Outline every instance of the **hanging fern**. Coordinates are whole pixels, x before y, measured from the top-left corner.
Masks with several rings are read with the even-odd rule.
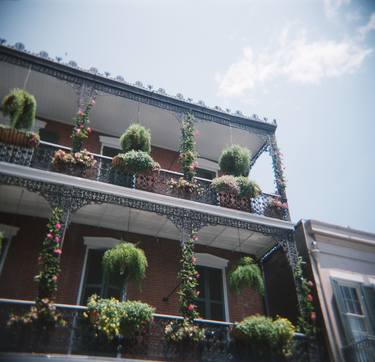
[[[122,300],[126,300],[126,293],[127,283],[130,281],[140,282],[145,276],[145,272],[148,265],[147,259],[142,249],[137,248],[133,243],[123,242],[111,249],[107,250],[104,254],[102,262],[103,262],[103,268],[105,273],[111,275],[119,275],[123,280]]]
[[[17,129],[31,130],[35,123],[36,106],[36,102],[34,96],[25,91],[21,89],[14,89],[11,93],[6,96],[3,101],[3,112],[4,116],[10,116],[11,123],[11,127]]]
[[[251,257],[243,257],[233,271],[229,275],[229,286],[233,289],[238,293],[243,289],[248,287],[256,290],[263,295],[264,291],[264,285],[261,271],[258,265],[254,261]]]

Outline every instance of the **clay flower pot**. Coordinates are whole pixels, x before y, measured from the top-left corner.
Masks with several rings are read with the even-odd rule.
[[[38,146],[39,142],[39,137],[35,134],[28,133],[16,129],[5,127],[0,127],[0,143],[2,143],[16,146],[26,148],[34,148]]]

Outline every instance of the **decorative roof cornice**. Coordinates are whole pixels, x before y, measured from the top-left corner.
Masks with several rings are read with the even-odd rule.
[[[197,118],[222,124],[235,126],[239,128],[257,130],[262,133],[271,134],[275,132],[277,126],[275,120],[270,124],[266,118],[261,119],[256,115],[249,117],[238,111],[231,113],[229,109],[224,110],[217,106],[213,107],[208,107],[202,100],[194,103],[192,98],[185,98],[180,92],[176,96],[168,95],[164,89],[160,88],[155,91],[152,85],[144,86],[139,80],[134,84],[130,84],[121,76],[112,77],[109,72],[100,73],[96,68],[92,67],[88,70],[79,67],[75,61],[63,62],[61,57],[51,58],[46,51],[41,51],[37,53],[28,51],[22,43],[17,43],[14,45],[6,45],[5,39],[0,39],[0,61],[4,61],[10,63],[29,68],[36,71],[47,74],[59,79],[75,84],[81,84],[86,81],[94,84],[95,89],[103,92],[128,98],[137,101],[179,113],[184,113],[191,112]]]

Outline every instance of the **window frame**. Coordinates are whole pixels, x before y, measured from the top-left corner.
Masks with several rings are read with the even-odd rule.
[[[121,240],[109,237],[88,237],[83,237],[85,247],[85,252],[84,259],[81,272],[79,290],[78,289],[76,304],[81,306],[81,302],[85,281],[86,277],[87,265],[89,250],[98,249],[109,249],[115,246],[121,242]]]
[[[6,244],[4,250],[0,255],[0,276],[1,276],[9,250],[12,240],[17,234],[19,230],[19,227],[17,227],[5,224],[0,224],[0,230],[3,234],[5,241],[6,239]]]
[[[228,264],[228,260],[211,254],[203,253],[195,253],[194,255],[197,260],[196,265],[198,266],[205,267],[213,269],[220,269],[222,276],[223,295],[224,311],[224,321],[229,323],[230,318],[229,314],[228,293],[226,275],[226,268]]]
[[[351,343],[356,341],[356,337],[353,330],[350,325],[350,318],[356,318],[362,320],[366,329],[366,336],[372,336],[375,332],[372,325],[370,321],[370,313],[368,310],[367,304],[363,292],[364,283],[360,281],[354,280],[343,279],[335,277],[331,277],[332,292],[336,303],[337,309],[343,330],[343,334],[347,343]],[[347,298],[344,298],[341,287],[351,288],[355,289],[360,307],[362,311],[362,314],[358,314],[345,311],[347,310],[345,303]]]

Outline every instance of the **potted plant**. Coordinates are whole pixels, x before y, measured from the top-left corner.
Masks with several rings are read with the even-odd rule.
[[[230,272],[229,277],[229,284],[232,289],[239,293],[245,288],[251,288],[257,290],[262,296],[264,293],[264,286],[262,274],[260,269],[258,265],[254,261],[251,257],[242,257],[238,265]]]
[[[282,202],[279,198],[273,197],[269,199],[264,211],[264,215],[270,217],[274,218],[283,219],[284,217],[285,210],[289,209],[288,208],[288,204],[286,202]]]
[[[52,162],[55,170],[59,172],[66,173],[76,176],[82,176],[88,170],[92,168],[96,165],[96,161],[91,153],[85,149],[74,153],[64,151],[60,149],[61,150],[56,151],[53,157]]]
[[[194,179],[191,181],[189,181],[182,177],[181,177],[177,179],[171,178],[167,183],[167,184],[169,188],[174,194],[178,194],[180,198],[181,197],[187,199],[192,199],[192,197],[195,197],[201,194],[202,190],[202,188],[198,182]]]
[[[123,301],[121,302],[114,298],[108,299],[101,298],[96,295],[94,295],[89,298],[87,306],[88,311],[85,315],[97,334],[104,335],[108,342],[117,341],[118,343],[125,342],[126,345],[136,344],[140,338],[144,337],[150,329],[153,319],[154,308],[147,304],[137,301]]]
[[[129,183],[131,176],[135,176],[135,184],[136,188],[145,190],[152,191],[160,170],[160,165],[152,159],[150,154],[151,150],[151,138],[150,131],[138,124],[132,124],[122,136],[121,135],[120,142],[123,153],[119,154],[112,159],[112,167],[111,178],[113,183],[125,186],[130,186]]]
[[[89,127],[90,120],[89,119],[89,113],[95,104],[95,100],[93,98],[86,106],[84,110],[80,110],[74,118],[75,125],[72,131],[72,148],[70,152],[60,149],[56,151],[52,159],[52,164],[55,171],[69,174],[75,176],[79,176],[88,175],[90,170],[92,170],[97,163],[92,154],[85,149],[82,149],[84,141],[88,138],[92,131],[91,127]]]
[[[254,360],[259,361],[273,361],[275,356],[278,360],[282,360],[291,355],[292,345],[295,329],[291,322],[284,318],[277,317],[274,321],[271,318],[259,315],[254,315],[246,318],[242,321],[234,325],[232,332],[233,341],[234,345],[233,352],[237,360],[242,361]]]
[[[11,149],[6,155],[7,156],[6,161],[11,161],[17,163],[26,164],[30,162],[34,150],[39,144],[40,140],[38,134],[31,131],[35,124],[36,104],[35,98],[26,91],[19,89],[15,89],[10,93],[4,97],[2,107],[3,105],[3,115],[10,117],[10,126],[0,125],[0,143],[6,144],[27,149],[26,155],[26,159],[19,160],[14,153],[15,150]]]
[[[231,175],[223,175],[212,180],[211,187],[218,195],[219,202],[220,206],[231,208],[238,209],[245,211],[251,211],[251,199],[259,195],[261,191],[258,185],[254,182],[243,176],[235,177]]]
[[[103,263],[104,272],[110,275],[115,274],[123,280],[123,286],[121,294],[121,301],[126,301],[127,287],[129,281],[133,281],[140,282],[145,276],[145,272],[148,265],[146,257],[142,249],[136,247],[133,243],[123,242],[104,252]]]

